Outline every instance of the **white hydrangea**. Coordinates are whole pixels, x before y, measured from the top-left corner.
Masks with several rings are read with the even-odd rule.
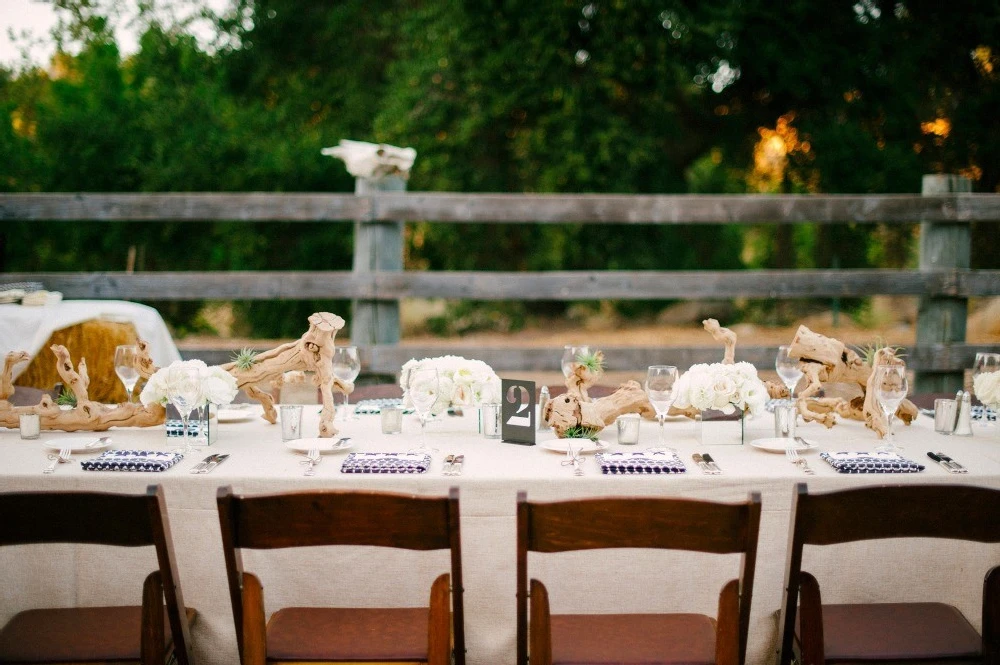
[[[976,397],[984,404],[996,408],[1000,408],[1000,371],[996,372],[992,372],[982,373],[974,377],[973,386]]]
[[[452,406],[472,406],[487,402],[499,401],[501,383],[499,378],[488,364],[478,360],[471,360],[460,356],[449,355],[418,360],[412,359],[401,367],[400,385],[404,391],[404,402],[406,406],[413,406],[407,390],[410,373],[418,368],[433,368],[438,370],[439,377],[438,398],[432,408],[431,413],[440,413]]]
[[[756,417],[763,409],[767,399],[767,391],[765,385],[761,382],[753,365],[745,362],[731,364],[695,364],[678,379],[675,389],[674,406],[682,409],[692,407],[698,410],[716,409],[731,415],[738,410]]]
[[[189,378],[184,370],[197,369],[199,385],[199,396],[196,406],[203,406],[210,403],[219,406],[230,404],[238,392],[237,382],[233,376],[218,366],[209,367],[202,360],[175,361],[166,367],[158,369],[149,379],[141,392],[139,399],[144,405],[157,404],[166,405],[169,400],[169,395]]]

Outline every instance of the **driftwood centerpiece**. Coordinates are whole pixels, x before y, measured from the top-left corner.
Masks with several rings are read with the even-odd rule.
[[[789,348],[789,356],[800,360],[800,366],[808,382],[806,388],[801,391],[797,400],[797,409],[806,422],[820,422],[829,428],[835,424],[835,413],[849,419],[863,421],[882,438],[888,431],[888,421],[876,403],[868,385],[874,368],[854,351],[840,341],[812,331],[805,326],[800,326]],[[860,394],[850,399],[834,398],[809,399],[823,389],[824,385],[834,383],[848,384],[856,387]],[[914,403],[904,399],[895,415],[908,425],[917,417],[918,411]],[[877,364],[901,364],[893,349],[885,347],[876,352],[873,362]]]
[[[68,349],[54,344],[51,350],[56,356],[57,370],[65,385],[71,389],[78,403],[71,409],[62,409],[47,394],[34,406],[15,407],[8,400],[15,390],[12,377],[14,366],[31,358],[25,351],[7,353],[0,379],[0,427],[19,428],[19,414],[39,413],[42,429],[103,431],[113,427],[144,427],[162,424],[165,419],[165,408],[157,404],[145,406],[137,402],[109,405],[90,400],[88,393],[89,378],[84,358],[74,370]],[[280,378],[287,371],[301,370],[314,372],[313,381],[320,388],[323,406],[319,433],[321,437],[332,437],[338,432],[333,425],[334,409],[333,390],[346,394],[353,392],[354,384],[338,379],[333,372],[332,362],[335,334],[345,325],[342,318],[325,311],[309,316],[309,328],[300,339],[255,356],[249,367],[237,367],[236,362],[222,366],[251,397],[261,402],[264,408],[264,418],[273,424],[277,419],[273,397],[259,386]],[[148,353],[148,344],[140,338],[137,366],[141,377],[148,379],[158,370]]]
[[[551,425],[559,438],[565,438],[567,430],[577,428],[599,430],[614,422],[618,416],[627,413],[638,413],[644,416],[655,416],[655,412],[649,402],[645,392],[637,381],[628,381],[622,385],[611,395],[592,401],[582,401],[580,397],[569,392],[553,397],[546,405],[542,415],[543,419]]]

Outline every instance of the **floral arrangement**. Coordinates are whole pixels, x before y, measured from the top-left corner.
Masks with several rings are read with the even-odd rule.
[[[1000,408],[1000,371],[981,373],[974,377],[973,386],[976,397],[984,404],[993,408]]]
[[[168,395],[173,383],[179,379],[178,369],[193,368],[199,369],[201,393],[201,398],[197,406],[203,406],[210,403],[219,406],[230,404],[238,392],[237,380],[230,374],[218,366],[207,366],[202,360],[190,360],[186,361],[176,361],[167,367],[158,369],[148,380],[140,395],[140,401],[145,405],[156,403],[166,405],[169,401]]]
[[[739,411],[755,416],[764,409],[768,396],[766,385],[758,378],[756,368],[750,363],[740,362],[731,364],[716,363],[694,365],[678,379],[675,388],[674,406],[681,409],[691,407],[700,410],[714,409],[729,414]]]
[[[410,372],[420,368],[434,368],[438,370],[439,381],[438,390],[438,399],[430,410],[431,413],[440,413],[452,406],[472,406],[487,402],[500,402],[501,381],[489,365],[481,361],[467,359],[463,357],[450,355],[419,360],[413,359],[404,364],[401,370],[400,385],[404,391],[404,406],[412,406],[407,390]]]

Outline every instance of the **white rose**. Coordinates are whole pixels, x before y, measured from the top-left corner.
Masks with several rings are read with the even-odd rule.
[[[697,374],[691,377],[688,392],[688,400],[691,406],[699,410],[705,410],[713,408],[715,401],[714,381],[711,375],[706,373],[702,374]]]
[[[144,387],[139,397],[140,401],[145,407],[155,403],[163,405],[167,404],[167,372],[166,368],[161,368],[150,377]]]
[[[233,376],[218,366],[207,367],[202,374],[202,387],[203,401],[217,405],[226,405],[232,402],[238,391],[237,382]]]
[[[1000,371],[984,373],[980,374],[974,377],[973,384],[974,391],[978,399],[985,404],[992,406],[1000,406]]]

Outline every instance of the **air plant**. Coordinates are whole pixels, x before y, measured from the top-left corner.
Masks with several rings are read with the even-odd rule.
[[[250,369],[257,361],[258,352],[245,346],[239,351],[234,353],[231,359],[237,368],[245,371]]]

